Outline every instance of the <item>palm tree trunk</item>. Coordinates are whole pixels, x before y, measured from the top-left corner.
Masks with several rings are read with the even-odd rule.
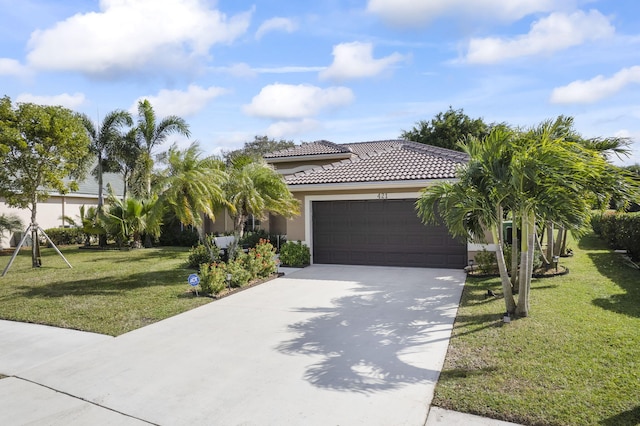
[[[555,242],[554,243],[554,249],[553,254],[554,256],[558,256],[562,254],[563,250],[562,243],[563,245],[563,236],[566,231],[565,227],[561,225],[560,225],[558,229],[558,231]]]
[[[518,302],[516,312],[518,316],[524,317],[528,316],[529,308],[529,295],[533,266],[533,258],[535,250],[536,239],[535,230],[535,213],[533,209],[527,208],[522,213],[522,245],[519,284]]]
[[[98,158],[98,202],[97,211],[98,215],[102,214],[103,210],[103,176],[102,161],[102,157],[99,153]],[[106,247],[107,243],[107,238],[106,234],[102,233],[98,236],[99,241],[98,243],[100,247]],[[86,247],[90,245],[90,238],[87,234],[87,237],[85,243]]]
[[[498,224],[492,227],[493,238],[496,245],[496,257],[501,279],[502,288],[505,301],[505,307],[507,312],[511,314],[515,313],[516,305],[513,296],[512,289],[507,270],[504,256],[502,230],[503,229],[502,222],[502,215],[503,213],[502,208],[499,204],[497,208],[498,220]]]
[[[554,226],[550,220],[547,224],[547,244],[545,268],[551,268],[551,261],[553,257],[554,253],[554,236],[553,238]]]
[[[519,241],[518,232],[519,226],[518,228],[517,218],[514,212],[512,215],[512,245],[511,268],[511,280],[512,288],[516,294],[519,290],[519,280],[518,267],[519,263],[518,259],[520,242]]]

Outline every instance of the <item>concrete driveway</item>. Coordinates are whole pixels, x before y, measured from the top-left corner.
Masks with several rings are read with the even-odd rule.
[[[16,371],[8,371],[0,356],[0,372],[14,376],[0,380],[0,424],[54,424],[271,425],[424,425],[435,385],[442,365],[465,277],[461,270],[315,265],[188,312],[117,337],[88,341],[45,362],[36,359],[32,368],[26,368],[24,359]],[[0,352],[9,351],[21,341],[5,337],[0,323]]]

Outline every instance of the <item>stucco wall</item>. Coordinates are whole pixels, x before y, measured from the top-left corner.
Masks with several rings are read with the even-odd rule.
[[[53,196],[44,201],[39,202],[37,206],[37,222],[40,227],[44,229],[59,227],[63,226],[62,215],[68,216],[79,221],[79,210],[82,205],[86,205],[86,208],[93,206],[97,206],[97,198],[70,196]],[[25,228],[30,224],[31,218],[31,211],[26,209],[11,208],[0,198],[0,214],[15,214],[21,219]],[[4,248],[14,246],[17,242],[12,241],[13,234],[5,233],[0,239],[0,247]]]

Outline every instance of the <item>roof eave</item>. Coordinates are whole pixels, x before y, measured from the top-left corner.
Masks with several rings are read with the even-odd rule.
[[[425,188],[441,182],[455,182],[459,178],[426,179],[416,180],[392,181],[379,181],[357,182],[332,183],[310,184],[287,184],[291,192],[329,191],[348,190],[394,189],[413,188],[420,187]]]
[[[291,156],[283,157],[265,157],[265,161],[268,163],[278,163],[295,162],[304,161],[327,160],[338,160],[351,158],[354,153],[348,152],[346,153],[317,154],[308,154]]]

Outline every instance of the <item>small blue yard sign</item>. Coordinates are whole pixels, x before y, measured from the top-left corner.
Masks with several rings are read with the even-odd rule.
[[[190,285],[194,287],[198,285],[200,281],[200,279],[198,275],[196,274],[190,274],[188,278],[188,282]]]

